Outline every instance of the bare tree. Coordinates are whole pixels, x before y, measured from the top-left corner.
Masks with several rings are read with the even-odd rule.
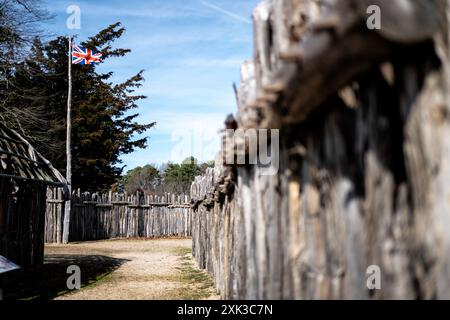
[[[40,28],[40,23],[49,20],[52,16],[40,6],[40,0],[0,0],[0,112],[0,116],[3,121],[13,125],[17,129],[21,130],[21,122],[36,121],[39,117],[39,110],[27,110],[27,114],[8,105],[8,97],[10,92],[16,89],[11,81],[13,75],[17,64],[24,59],[26,53],[35,37],[44,33]],[[29,119],[23,121],[24,117]]]
[[[47,145],[52,146],[51,150],[58,150],[65,146],[60,146],[58,140],[51,138],[53,136],[48,134],[48,126],[45,119],[48,119],[49,111],[45,103],[31,103],[26,109],[11,102],[11,97],[25,101],[33,101],[38,102],[42,97],[36,89],[30,90],[18,86],[17,82],[13,81],[19,67],[21,71],[33,75],[36,71],[31,66],[27,66],[22,62],[28,53],[33,41],[36,37],[45,34],[41,29],[41,23],[53,18],[50,14],[41,7],[40,0],[0,0],[0,120],[18,131],[23,135],[29,137],[32,128],[41,128],[41,132],[34,132],[33,141],[40,150],[42,145]]]

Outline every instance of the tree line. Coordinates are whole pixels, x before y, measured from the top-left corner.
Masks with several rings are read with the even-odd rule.
[[[171,163],[166,163],[158,167],[155,165],[147,165],[143,167],[139,167],[128,171],[126,175],[117,183],[116,187],[118,191],[125,191],[129,193],[134,193],[139,192],[155,194],[163,194],[167,192],[179,194],[189,194],[191,185],[195,177],[204,173],[207,168],[214,167],[214,160],[199,164],[198,160],[193,157],[188,157],[181,164]]]
[[[40,28],[43,22],[52,18],[38,0],[0,0],[0,121],[21,134],[64,175],[66,166],[65,148],[66,134],[66,117],[68,78],[68,53],[69,43],[67,37],[58,36],[50,39]],[[136,110],[138,103],[147,97],[136,93],[136,89],[142,86],[144,80],[143,71],[137,71],[134,76],[122,83],[112,83],[113,72],[100,73],[95,66],[73,65],[73,137],[73,187],[88,191],[97,191],[109,188],[122,179],[123,168],[120,156],[148,146],[148,138],[143,136],[155,123],[137,123],[138,114]],[[129,53],[130,49],[114,47],[114,42],[123,36],[125,28],[118,22],[107,27],[79,44],[102,53],[104,62],[111,58],[124,57]]]

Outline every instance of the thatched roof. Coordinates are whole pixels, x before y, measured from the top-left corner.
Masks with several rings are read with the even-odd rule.
[[[63,187],[67,185],[65,178],[40,154],[23,138],[16,132],[8,128],[4,125],[0,123],[0,178],[10,178],[20,180],[25,180],[37,182],[42,182],[49,185],[61,186]]]

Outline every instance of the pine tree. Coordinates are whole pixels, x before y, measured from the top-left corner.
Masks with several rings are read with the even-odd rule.
[[[193,157],[188,157],[180,164],[169,163],[166,168],[164,172],[164,182],[165,186],[170,192],[179,193],[189,193],[190,187],[196,176],[200,175],[202,172],[197,160]]]
[[[153,127],[156,123],[140,124],[136,121],[139,113],[133,112],[138,102],[147,97],[134,94],[135,90],[141,86],[143,81],[143,71],[139,72],[124,83],[116,84],[111,83],[112,72],[104,74],[98,72],[93,64],[89,66],[73,65],[73,72],[73,187],[94,191],[109,188],[122,174],[120,155],[133,152],[137,148],[147,148],[147,138],[133,139],[133,136],[141,134]],[[36,146],[61,172],[65,172],[65,134],[66,120],[68,39],[63,37],[59,37],[45,44],[38,40],[34,41],[30,56],[25,62],[17,66],[13,83],[15,88],[11,96],[9,105],[21,110],[24,114],[19,125]],[[123,35],[125,30],[119,22],[101,31],[80,45],[102,52],[104,61],[112,57],[124,57],[131,50],[113,48],[112,43]]]

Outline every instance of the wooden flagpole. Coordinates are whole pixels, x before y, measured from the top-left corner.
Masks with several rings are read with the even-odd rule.
[[[67,201],[65,203],[65,210],[63,226],[63,243],[66,244],[69,242],[69,234],[70,222],[71,208],[72,186],[72,165],[71,142],[71,133],[72,129],[71,116],[72,84],[72,37],[69,37],[69,48],[68,71],[68,90],[67,113],[67,130],[66,151],[67,159],[66,178],[68,185],[69,196]]]

